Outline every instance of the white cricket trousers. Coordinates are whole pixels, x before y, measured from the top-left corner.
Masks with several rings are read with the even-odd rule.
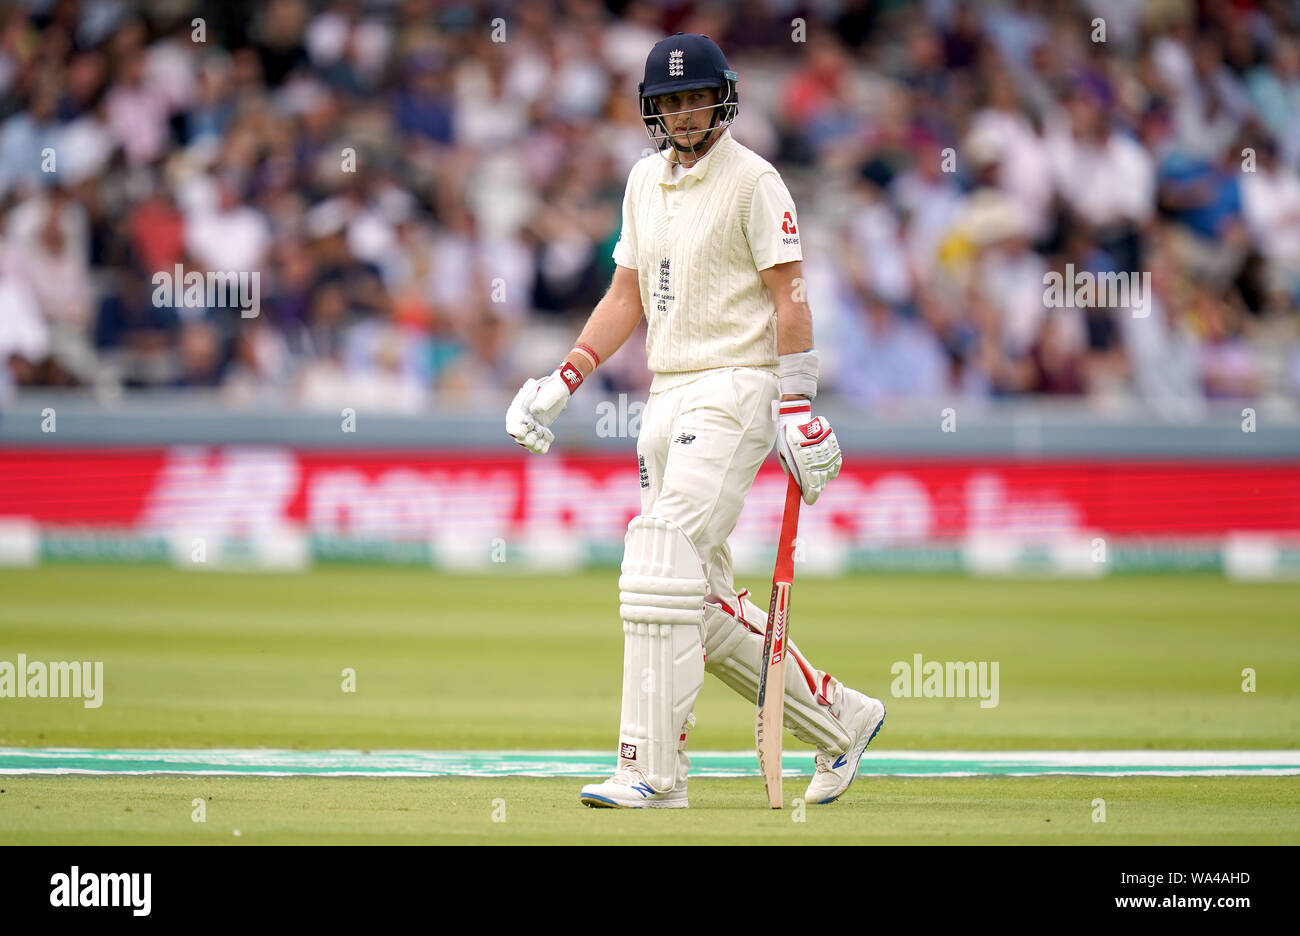
[[[691,538],[705,567],[709,601],[721,601],[733,608],[738,606],[731,553],[727,543],[759,469],[775,444],[777,425],[773,417],[773,403],[780,396],[777,372],[747,367],[710,369],[696,380],[650,395],[644,410],[637,445],[641,484],[641,514],[673,521]]]
[[[724,607],[706,608],[702,638],[707,642],[709,671],[746,699],[756,700],[767,611],[737,594],[731,552],[727,544],[758,471],[772,449],[778,432],[772,405],[779,397],[778,374],[751,367],[715,369],[688,383],[651,395],[643,412],[637,447],[641,471],[641,514],[674,522],[691,539],[704,565],[708,603]],[[788,649],[796,665],[786,670],[786,723],[796,737],[821,749],[841,754],[852,740],[832,710],[841,694],[841,684],[827,673],[815,669],[791,641]],[[629,687],[625,663],[624,712],[637,697],[635,678]],[[686,728],[679,738],[685,752]]]

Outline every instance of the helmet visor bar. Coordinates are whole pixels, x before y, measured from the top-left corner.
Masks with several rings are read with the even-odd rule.
[[[727,127],[734,118],[734,83],[728,82],[726,86],[726,97],[712,104],[676,111],[665,115],[654,102],[653,97],[643,97],[641,101],[642,115],[648,135],[661,151],[671,144],[679,144],[687,148],[692,148],[704,140],[712,129]],[[684,115],[691,115],[686,128],[675,133],[669,130],[668,119],[676,121]],[[706,124],[697,114],[706,111],[715,111]],[[719,110],[723,119],[717,119]]]

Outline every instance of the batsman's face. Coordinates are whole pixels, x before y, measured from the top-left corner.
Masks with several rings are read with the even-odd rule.
[[[654,101],[663,115],[674,147],[679,151],[691,152],[705,143],[709,135],[708,128],[713,119],[714,113],[713,107],[717,102],[719,92],[715,89],[698,89],[656,96]]]

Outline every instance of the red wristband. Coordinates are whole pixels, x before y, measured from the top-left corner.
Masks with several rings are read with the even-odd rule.
[[[592,359],[594,367],[599,367],[600,363],[600,359],[596,352],[588,345],[581,343],[576,343],[575,348],[581,350],[589,355]]]

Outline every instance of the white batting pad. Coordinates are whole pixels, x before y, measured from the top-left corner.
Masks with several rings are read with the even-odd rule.
[[[639,515],[629,525],[619,585],[625,644],[619,762],[638,765],[656,792],[671,791],[678,779],[678,747],[688,727],[692,707],[703,681],[704,665],[701,641],[702,608],[707,587],[702,563],[690,539],[673,522]]]
[[[767,617],[766,612],[747,599],[742,598],[741,605],[748,625],[716,604],[706,604],[704,615],[706,669],[743,697],[756,704]],[[827,674],[813,669],[791,641],[789,645],[790,659],[785,671],[785,725],[799,740],[825,750],[840,753],[847,749],[851,741],[848,733],[832,713],[829,706],[818,701],[818,689],[829,696],[831,702],[835,702],[839,683]]]

